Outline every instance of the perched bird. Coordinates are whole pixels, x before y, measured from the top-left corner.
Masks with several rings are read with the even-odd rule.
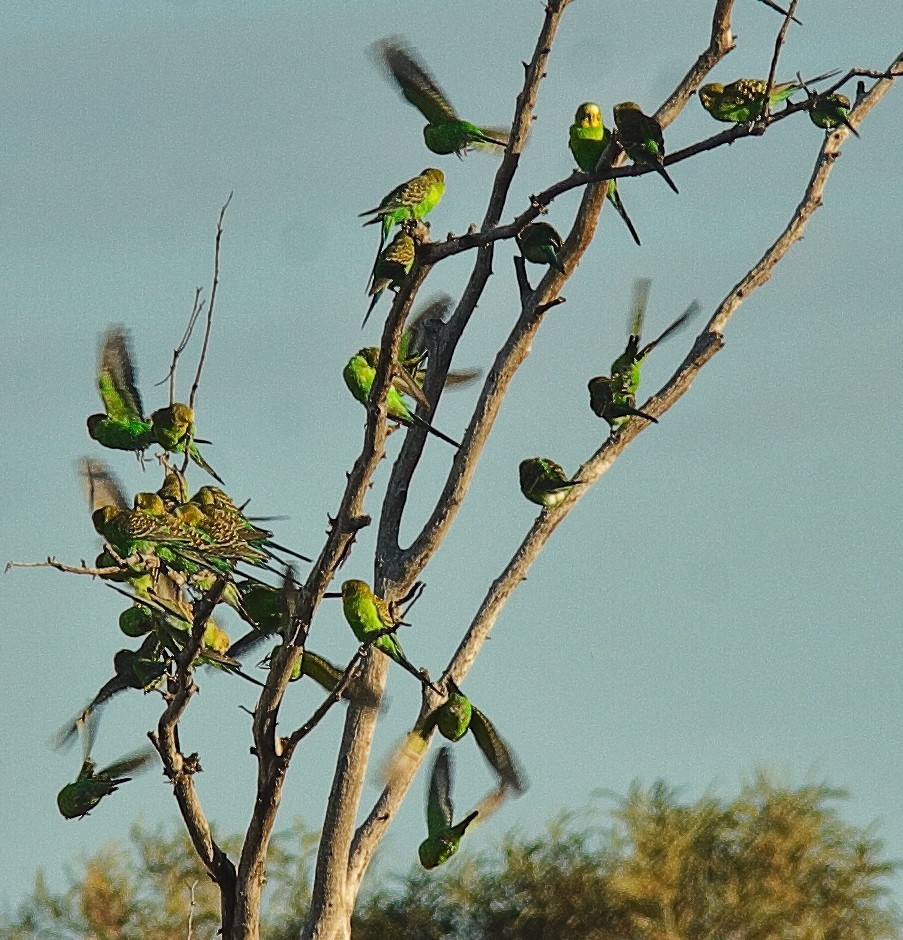
[[[728,123],[742,124],[753,123],[761,119],[765,113],[767,81],[763,79],[741,78],[726,85],[711,83],[702,86],[697,92],[704,108],[716,120]],[[796,91],[805,85],[813,84],[837,74],[836,70],[820,75],[805,82],[793,81],[773,84],[768,99],[769,108],[787,99]]]
[[[393,226],[399,225],[407,219],[422,219],[436,206],[442,197],[445,188],[444,175],[441,170],[434,168],[426,168],[417,176],[399,185],[383,198],[378,206],[360,213],[358,217],[375,216],[362,224],[365,226],[379,223],[381,227],[380,247],[378,254],[382,251],[386,239]]]
[[[553,226],[545,222],[537,222],[526,225],[516,236],[516,241],[523,257],[531,263],[549,265],[561,273],[566,273],[565,269],[558,256],[563,244],[562,238]]]
[[[644,114],[635,102],[623,102],[614,106],[614,117],[619,142],[633,162],[638,165],[652,167],[667,183],[675,193],[680,192],[662,164],[665,154],[663,134],[661,126],[655,118]]]
[[[394,619],[385,600],[375,595],[367,583],[359,580],[346,580],[341,587],[341,591],[344,615],[356,637],[362,643],[374,646],[414,676],[422,683],[431,685],[428,679],[407,659],[395,634],[395,630],[400,622]]]
[[[658,344],[684,326],[700,307],[696,300],[670,325],[655,339],[640,348],[641,332],[651,285],[650,279],[637,279],[634,283],[634,289],[628,342],[624,352],[612,363],[611,375],[592,378],[588,384],[591,408],[595,414],[607,421],[612,429],[618,428],[631,416],[639,416],[656,423],[655,418],[635,408],[635,399],[641,377],[641,366],[645,358]]]
[[[788,15],[788,11],[780,6],[772,0],[759,0],[764,4],[785,17]],[[795,15],[790,17],[793,21],[799,25],[803,25],[801,20],[799,20]]]
[[[145,769],[153,760],[157,753],[152,747],[145,747],[100,770],[95,770],[95,763],[86,755],[76,780],[63,787],[58,794],[57,801],[58,809],[63,817],[69,819],[84,817],[101,802],[103,798],[116,791],[119,786],[130,781],[131,777],[125,775]]]
[[[426,813],[428,836],[419,846],[418,854],[421,865],[428,870],[438,867],[452,857],[457,851],[466,830],[477,816],[479,811],[473,811],[457,824],[453,826],[453,807],[451,797],[451,750],[447,747],[441,747],[432,766]]]
[[[602,154],[608,145],[610,136],[604,125],[600,108],[595,102],[585,102],[578,107],[573,123],[569,129],[569,147],[579,168],[587,173],[593,171],[597,165]],[[610,179],[606,196],[627,226],[635,243],[640,246],[639,236],[620,199],[616,179]]]
[[[387,417],[404,425],[420,427],[458,449],[461,444],[435,428],[409,408],[402,397],[402,393],[410,395],[422,403],[426,401],[425,397],[417,384],[404,369],[398,368],[393,371],[393,378],[386,397]],[[379,358],[379,348],[369,347],[360,350],[349,360],[343,370],[343,377],[347,387],[355,399],[366,405],[370,398]]]
[[[580,484],[580,480],[570,480],[560,465],[548,458],[534,457],[523,460],[519,465],[519,479],[521,492],[528,500],[545,508],[552,508],[565,500],[573,487]]]
[[[381,251],[375,262],[368,291],[372,299],[362,323],[362,330],[384,290],[390,288],[397,292],[411,268],[415,259],[416,245],[407,223],[403,223],[401,229],[386,248]]]
[[[99,357],[98,386],[105,410],[105,414],[95,414],[88,417],[87,422],[89,436],[105,447],[140,452],[150,446],[154,441],[150,422],[145,418],[140,395],[137,389],[128,333],[121,326],[113,326],[103,333]]]
[[[500,779],[503,786],[521,795],[527,789],[524,776],[510,750],[487,717],[466,697],[449,677],[445,682],[450,694],[445,702],[429,715],[424,724],[421,738],[425,741],[434,727],[448,740],[456,742],[462,738],[468,730],[472,733],[482,753]]]
[[[508,146],[509,131],[496,128],[482,128],[460,119],[444,93],[417,54],[398,37],[382,39],[374,44],[375,57],[398,85],[404,98],[421,112],[428,122],[423,131],[425,143],[432,152],[443,155],[454,153],[460,158],[468,149],[503,149]]]
[[[850,107],[850,101],[848,97],[842,94],[836,93],[831,95],[815,97],[812,105],[808,112],[810,119],[816,126],[829,131],[836,129],[841,124],[845,126],[858,138],[860,135],[856,128],[851,124],[847,117]]]
[[[219,482],[224,482],[201,455],[195,443],[195,417],[193,409],[183,403],[175,403],[167,407],[156,410],[151,416],[153,439],[167,451],[178,453],[187,453],[191,460]]]

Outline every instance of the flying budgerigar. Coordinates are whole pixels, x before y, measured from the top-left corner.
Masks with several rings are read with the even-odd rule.
[[[63,747],[71,742],[79,730],[110,698],[127,689],[148,690],[155,687],[164,675],[166,667],[160,653],[160,644],[155,634],[146,637],[137,651],[125,649],[120,650],[113,656],[114,676],[106,682],[88,704],[75,716],[58,730],[50,741],[54,748]]]
[[[438,867],[452,857],[457,851],[466,830],[478,815],[478,811],[473,811],[457,824],[453,824],[453,808],[451,796],[452,784],[452,766],[451,749],[447,747],[440,748],[434,761],[431,773],[426,811],[428,836],[419,846],[418,854],[421,865],[428,870]]]
[[[429,715],[424,724],[420,737],[424,742],[434,727],[448,740],[457,743],[469,730],[473,735],[479,748],[505,788],[521,794],[527,789],[524,775],[511,751],[484,713],[474,706],[451,679],[447,677],[446,684],[449,694],[445,702]]]
[[[112,326],[103,334],[100,346],[98,378],[98,386],[105,410],[105,414],[95,414],[88,417],[87,424],[90,437],[105,447],[140,452],[150,446],[154,441],[150,422],[144,415],[140,394],[137,388],[131,352],[129,335],[122,326]]]
[[[116,791],[119,786],[131,780],[131,776],[125,776],[147,768],[156,756],[156,751],[149,746],[127,756],[104,768],[97,770],[88,753],[86,753],[79,773],[75,781],[64,786],[57,795],[58,809],[64,818],[71,819],[84,817],[101,802],[103,798]]]
[[[593,171],[598,163],[601,155],[608,145],[610,136],[604,125],[600,106],[593,102],[585,102],[578,107],[573,123],[569,129],[569,147],[579,168],[587,173]],[[622,203],[615,179],[611,179],[608,184],[607,197],[628,228],[635,243],[640,246],[640,240],[637,232]]]
[[[422,307],[412,313],[407,321],[399,344],[398,361],[411,376],[418,386],[422,386],[425,380],[429,363],[430,350],[435,342],[439,341],[453,304],[452,298],[446,294],[440,294],[432,298]],[[460,387],[472,382],[481,375],[481,370],[477,369],[448,370],[443,387]]]
[[[397,292],[414,263],[417,245],[411,235],[411,228],[409,222],[405,221],[391,242],[379,253],[373,268],[368,293],[372,298],[362,322],[363,329],[383,292],[389,287]]]
[[[645,115],[636,103],[627,101],[615,105],[613,110],[618,140],[632,161],[638,165],[652,167],[667,183],[676,194],[680,191],[664,167],[665,148],[662,127],[654,117]]]
[[[767,81],[763,79],[740,78],[726,85],[718,83],[707,83],[697,91],[703,107],[716,120],[728,123],[743,124],[752,123],[762,118],[765,112]],[[837,74],[836,69],[805,81],[790,81],[774,84],[767,99],[769,108],[787,99],[796,91]]]
[[[573,488],[580,484],[580,480],[571,480],[558,463],[547,458],[533,457],[521,461],[519,468],[519,480],[521,492],[528,500],[545,508],[552,508],[565,500]]]
[[[393,226],[399,225],[407,219],[423,219],[439,203],[445,190],[444,173],[437,168],[426,168],[417,176],[399,185],[383,198],[377,207],[361,212],[358,217],[373,216],[362,225],[381,224],[381,236],[377,257],[381,253],[387,237]]]
[[[535,222],[525,226],[516,236],[516,241],[523,257],[531,263],[548,265],[561,273],[566,273],[564,266],[558,256],[563,244],[561,236],[553,226],[545,222]]]
[[[386,396],[386,410],[388,418],[408,426],[422,427],[429,433],[450,444],[456,448],[460,448],[460,443],[441,432],[410,409],[402,397],[402,393],[410,395],[423,404],[426,400],[422,391],[407,371],[397,365],[393,370],[393,379]],[[355,399],[365,405],[369,402],[376,374],[376,370],[379,359],[379,348],[369,347],[360,350],[348,361],[343,370],[343,377],[347,387]]]
[[[398,85],[404,98],[418,109],[428,122],[423,131],[425,143],[432,152],[443,155],[454,153],[460,158],[469,149],[503,150],[508,144],[509,131],[497,128],[482,128],[459,118],[446,96],[415,51],[398,37],[390,37],[378,41],[373,47],[376,58]]]
[[[817,126],[828,131],[832,131],[841,125],[847,127],[856,137],[860,137],[858,130],[851,124],[848,118],[850,107],[850,99],[845,95],[836,93],[825,96],[817,96],[808,112],[811,121]]]
[[[628,341],[625,350],[612,364],[610,376],[597,376],[588,383],[591,409],[614,429],[618,428],[631,416],[638,416],[657,423],[655,418],[636,409],[635,400],[641,377],[641,366],[645,358],[658,344],[684,326],[699,309],[699,304],[695,301],[670,325],[656,338],[640,348],[641,332],[646,310],[651,283],[650,279],[636,279],[634,286]]]
[[[406,657],[394,632],[399,623],[394,619],[386,602],[375,594],[366,582],[359,580],[346,580],[341,587],[341,591],[344,615],[356,637],[362,643],[374,646],[418,679],[423,684],[431,685],[427,676],[415,667]]]

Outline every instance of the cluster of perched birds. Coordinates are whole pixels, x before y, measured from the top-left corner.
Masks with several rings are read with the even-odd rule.
[[[223,482],[199,451],[193,408],[177,401],[146,416],[136,382],[128,334],[114,326],[102,338],[97,382],[105,411],[87,418],[89,436],[105,448],[142,454],[157,445],[166,476],[158,491],[137,493],[130,504],[105,464],[90,458],[82,462],[94,527],[105,541],[94,571],[131,600],[118,619],[123,634],[142,641],[137,649],[120,649],[113,657],[114,675],[83,709],[56,734],[57,746],[82,737],[83,759],[77,779],[60,790],[57,806],[65,818],[82,817],[155,758],[148,747],[99,770],[90,756],[99,708],[126,689],[164,689],[184,660],[188,647],[198,650],[191,665],[224,669],[260,686],[243,668],[239,658],[269,639],[283,640],[290,630],[297,589],[288,556],[311,561],[283,546],[223,490]],[[371,300],[363,326],[386,289],[399,290],[410,271],[426,229],[423,221],[442,199],[446,183],[441,169],[428,168],[395,188],[363,216],[380,228],[379,244],[368,287]],[[423,132],[426,145],[434,154],[461,156],[471,149],[503,150],[510,132],[462,121],[416,52],[395,38],[376,43],[378,58],[403,95],[428,120]],[[661,125],[631,101],[614,106],[614,133],[605,128],[600,107],[592,101],[579,105],[569,132],[569,148],[580,170],[591,173],[620,146],[635,164],[657,171],[676,194],[679,190],[664,166],[665,146]],[[636,281],[627,344],[606,375],[588,381],[591,410],[614,430],[632,418],[657,421],[635,406],[642,364],[652,350],[687,323],[699,307],[695,302],[650,343],[640,340],[651,282]],[[422,390],[434,339],[451,310],[451,298],[444,296],[430,303],[405,326],[386,399],[387,418],[400,425],[418,426],[456,448],[461,445],[418,414],[415,407],[431,408]],[[769,109],[804,88],[810,95],[809,117],[826,131],[848,123],[849,100],[841,94],[813,95],[807,86],[826,77],[768,86],[758,78],[703,86],[698,93],[703,106],[717,120],[741,124],[759,121]],[[448,677],[444,681],[445,700],[409,737],[406,747],[425,748],[433,729],[453,743],[470,731],[497,778],[500,794],[524,792],[525,780],[516,760],[490,721]],[[438,693],[426,670],[410,663],[396,633],[405,622],[399,605],[390,605],[364,581],[351,579],[340,586],[343,614],[359,643],[375,648]],[[432,764],[427,810],[427,837],[418,849],[422,866],[432,869],[452,857],[479,809],[453,823],[451,751],[444,745]],[[533,457],[519,463],[520,490],[527,499],[546,509],[560,504],[579,483],[550,458]],[[533,222],[517,233],[516,241],[524,260],[567,272],[560,256],[564,240],[548,222]],[[363,347],[347,362],[342,377],[355,399],[368,405],[380,356],[378,347]],[[343,670],[305,647],[291,680],[307,677],[332,694],[344,680]],[[199,618],[204,630],[198,639],[194,624],[199,604],[231,606],[249,629],[235,643],[215,620]],[[640,239],[612,178],[605,194],[639,246]],[[185,475],[191,461],[221,484],[204,485],[190,496]],[[451,371],[446,384],[461,384],[477,378],[478,370]],[[262,580],[264,570],[282,575],[279,587]],[[362,694],[346,681],[342,693],[350,699]]]

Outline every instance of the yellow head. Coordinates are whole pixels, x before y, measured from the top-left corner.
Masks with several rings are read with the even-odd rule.
[[[585,102],[579,106],[575,114],[574,123],[583,127],[598,127],[602,125],[602,120],[601,111],[597,103],[591,102]]]
[[[710,83],[703,86],[697,91],[704,108],[709,109],[715,105],[717,98],[724,92],[724,86],[719,83]]]

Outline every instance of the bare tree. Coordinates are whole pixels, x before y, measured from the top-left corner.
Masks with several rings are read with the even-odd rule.
[[[199,756],[181,751],[178,726],[197,689],[193,671],[210,617],[228,584],[228,576],[218,577],[191,610],[193,627],[166,680],[166,707],[152,736],[194,847],[221,894],[222,935],[229,940],[257,939],[267,856],[288,767],[300,743],[325,714],[351,687],[363,692],[350,697],[320,842],[305,940],[343,940],[350,937],[351,916],[365,872],[417,773],[425,753],[414,754],[392,777],[358,826],[364,781],[379,717],[372,703],[382,695],[389,663],[364,646],[348,664],[334,690],[307,722],[284,736],[277,729],[282,701],[321,603],[361,529],[372,523],[364,505],[373,476],[383,458],[390,427],[386,404],[404,327],[414,301],[433,268],[455,254],[474,252],[473,270],[453,314],[432,340],[424,392],[433,409],[441,396],[455,352],[491,275],[495,242],[514,238],[559,196],[573,188],[584,191],[578,213],[558,255],[564,269],[549,268],[535,288],[529,284],[522,258],[516,259],[520,312],[488,371],[461,445],[425,522],[407,547],[400,540],[411,480],[423,454],[427,431],[417,425],[407,430],[379,511],[373,588],[392,607],[409,598],[421,573],[442,545],[456,519],[505,396],[549,309],[563,302],[562,289],[594,237],[611,180],[653,172],[651,166],[625,164],[622,149],[613,143],[592,172],[575,172],[538,193],[510,222],[502,222],[554,41],[570,0],[548,0],[535,47],[525,66],[523,87],[516,101],[510,139],[497,172],[480,229],[434,242],[420,232],[414,265],[398,291],[384,327],[363,442],[321,550],[303,584],[290,591],[289,627],[271,658],[268,675],[253,712],[253,753],[257,762],[257,795],[240,854],[233,858],[216,843],[194,785]],[[581,482],[562,503],[541,511],[512,558],[492,583],[435,687],[425,684],[415,727],[429,735],[428,719],[471,668],[505,604],[559,524],[649,422],[635,418],[620,427],[582,464],[575,477]],[[723,347],[725,325],[800,236],[821,201],[833,164],[850,131],[842,125],[826,135],[799,203],[782,232],[714,310],[674,375],[641,408],[654,419],[681,399],[705,364]],[[654,115],[663,128],[671,123],[734,44],[730,23],[735,0],[716,0],[709,43]],[[830,94],[858,76],[862,78],[848,120],[857,127],[903,73],[900,56],[885,69],[850,71],[819,95]],[[813,106],[813,97],[746,124],[739,124],[666,157],[668,167],[746,137],[766,134],[773,125]],[[792,0],[777,36],[767,87],[772,88],[785,35],[797,4]],[[217,233],[216,272],[207,315],[208,334],[218,278],[222,214]],[[78,569],[107,577],[113,569]]]

